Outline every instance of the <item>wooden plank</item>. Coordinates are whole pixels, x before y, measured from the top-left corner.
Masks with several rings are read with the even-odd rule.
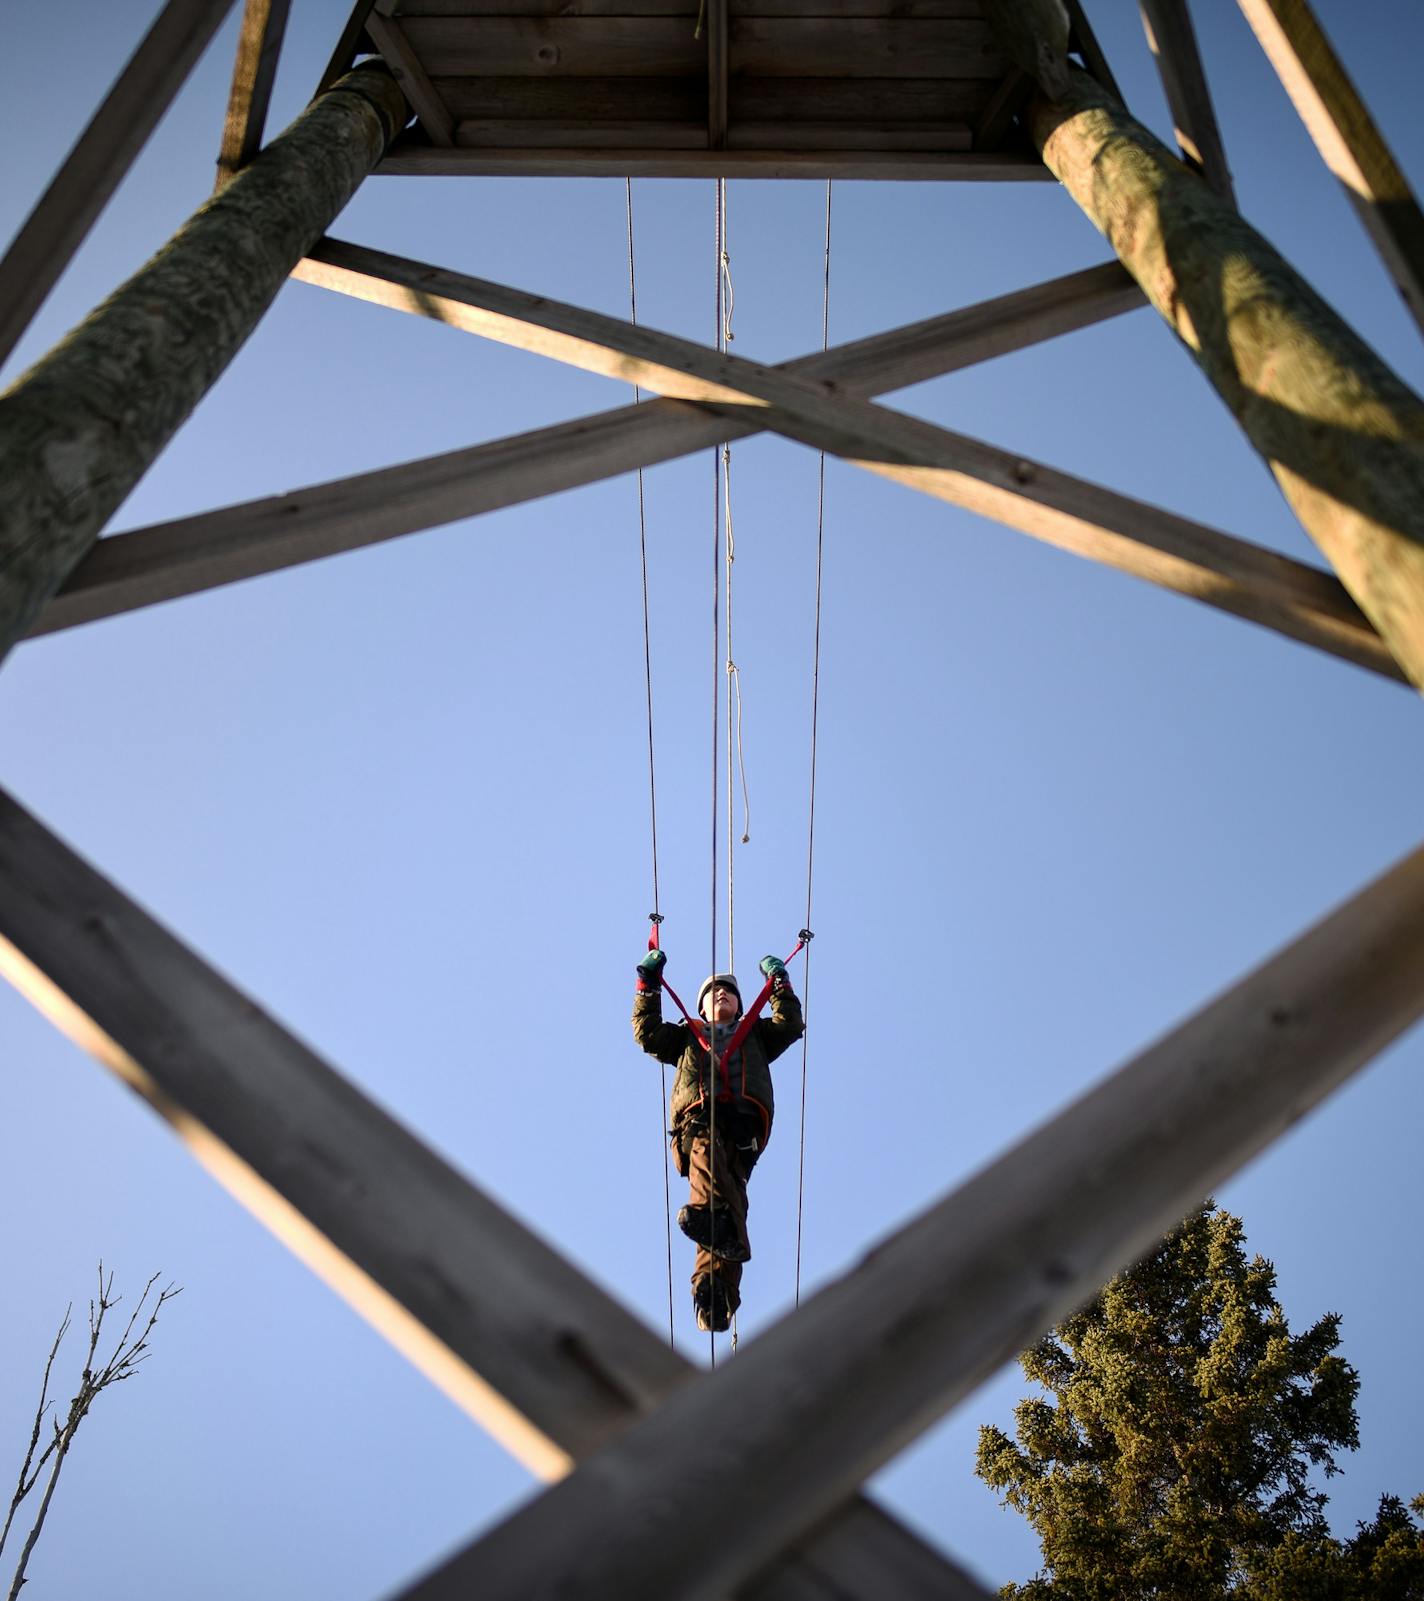
[[[1228,204],[1236,205],[1234,190],[1191,19],[1184,0],[1138,0],[1150,50],[1154,56],[1173,119],[1176,139],[1184,157]]]
[[[514,121],[550,120],[567,123],[587,120],[683,122],[705,124],[706,74],[653,78],[635,81],[619,77],[572,78],[503,76],[436,78],[434,87],[457,121],[507,118]],[[985,79],[881,79],[829,80],[735,78],[729,85],[730,120],[769,123],[803,121],[883,124],[889,122],[973,122],[987,103],[993,86]]]
[[[652,151],[627,147],[596,152],[576,149],[434,149],[397,141],[377,169],[378,174],[416,176],[611,177],[649,178],[840,179],[899,181],[1041,182],[1049,177],[1039,160],[1015,152],[819,151]]]
[[[533,1595],[587,1601],[616,1596],[657,1596],[662,1601],[706,1601],[737,1592],[762,1565],[810,1529],[856,1485],[1163,1237],[1195,1205],[1347,1081],[1424,1014],[1424,854],[1421,849],[897,1233],[697,1385],[685,1386],[583,1466],[403,1593],[402,1601],[524,1601]]]
[[[298,275],[330,287],[616,375],[712,402],[711,414],[656,402],[503,442],[104,541],[62,601],[57,627],[237,578],[602,478],[770,426],[851,457],[868,442],[843,410],[831,430],[771,406],[739,404],[727,379],[755,366],[649,331],[651,342],[623,342],[621,322],[602,349],[590,339],[594,315],[414,264],[329,241]],[[1399,677],[1393,660],[1336,581],[1327,574],[990,446],[885,412],[899,438],[856,464],[1010,525],[1032,536],[1243,617],[1387,676]],[[1122,291],[1087,273],[1071,279],[777,369],[782,376],[835,382],[843,397],[857,386],[895,387],[1127,307]],[[503,302],[496,315],[469,303],[482,298]],[[578,333],[559,330],[569,316]]]
[[[859,123],[974,121],[990,99],[995,85],[987,78],[949,79],[899,78],[815,79],[734,77],[729,88],[733,121],[774,122],[805,120]]]
[[[728,0],[706,0],[707,60],[707,118],[708,148],[723,149],[728,144],[728,101],[729,33]]]
[[[219,188],[249,162],[260,148],[290,7],[290,0],[247,0],[237,49],[222,142],[218,160],[218,184]]]
[[[947,20],[849,19],[826,22],[796,18],[743,16],[732,21],[730,39],[731,73],[741,76],[813,78],[1000,78],[1009,65],[989,25],[981,21]]]
[[[453,144],[454,122],[450,112],[441,99],[399,23],[383,15],[383,0],[377,0],[366,21],[367,31],[408,99],[429,139],[435,145],[448,147]]]
[[[1036,96],[1028,110],[1029,131],[1055,174],[1112,245],[1269,465],[1296,514],[1416,685],[1424,689],[1424,402],[1242,218],[1085,74],[1075,73],[1069,93],[1052,104]]]
[[[571,124],[544,122],[490,121],[464,121],[455,128],[455,142],[460,148],[529,149],[633,149],[657,151],[706,148],[708,135],[704,124],[641,122],[618,122]]]
[[[366,21],[374,5],[374,0],[354,0],[353,8],[316,90],[317,95],[323,93],[354,65],[358,52],[366,41]]]
[[[62,1030],[147,1100],[212,1175],[435,1382],[539,1473],[557,1476],[695,1375],[689,1363],[346,1081],[0,791],[0,971]],[[784,1564],[766,1592],[767,1601],[836,1601],[845,1594],[834,1578],[849,1564],[912,1579],[914,1601],[988,1601],[985,1592],[870,1504],[858,1498],[804,1555]]]
[[[686,75],[703,69],[703,49],[680,17],[489,17],[472,26],[450,18],[403,18],[404,33],[431,77],[515,74],[654,77]],[[1006,64],[986,23],[959,19],[909,20],[851,18],[832,22],[791,17],[741,17],[731,23],[731,72],[740,75],[814,77],[1000,78]]]
[[[1091,75],[1120,101],[1124,98],[1106,57],[1092,29],[1081,0],[1065,0],[1070,23],[1070,48],[1076,50]]]
[[[1342,186],[1385,263],[1418,327],[1424,332],[1424,222],[1417,199],[1344,68],[1305,0],[1241,0],[1241,7],[1322,156]]]
[[[737,123],[728,130],[728,148],[736,149],[807,150],[963,152],[972,149],[973,137],[967,123],[918,124],[914,123],[880,126],[801,122],[791,123]]]
[[[100,541],[30,632],[33,637],[290,566],[668,460],[721,440],[728,426],[723,420],[674,403],[655,401],[490,444],[161,525],[121,533]],[[838,382],[851,393],[874,394],[968,366],[1104,320],[1141,304],[1141,293],[1115,262],[789,363],[790,370]],[[407,309],[420,310],[419,297],[407,297]]]
[[[695,76],[652,78],[636,83],[624,77],[565,78],[509,76],[433,78],[434,87],[459,124],[490,121],[531,122],[541,120],[565,124],[592,121],[611,123],[651,122],[695,124],[706,131],[706,74],[700,71]]]
[[[7,392],[0,421],[0,658],[25,631],[93,545],[100,530],[249,336],[304,251],[349,200],[407,114],[406,102],[382,67],[359,68],[317,101],[179,230],[167,244]]]
[[[0,363],[7,358],[74,255],[232,5],[233,0],[168,0],[0,262]]]
[[[976,149],[997,149],[1001,145],[1015,118],[1023,108],[1034,88],[1033,81],[1017,67],[1010,67],[976,121],[973,130],[973,144]]]
[[[827,19],[874,18],[903,20],[926,19],[953,19],[981,21],[984,15],[983,0],[729,0],[733,18],[754,17],[823,18]]]
[[[697,16],[699,8],[697,0],[395,0],[389,13],[396,16],[449,17],[480,19],[492,16]],[[944,18],[981,19],[984,13],[982,0],[729,0],[732,16]]]
[[[432,78],[471,75],[617,76],[639,78],[698,76],[705,82],[705,50],[681,16],[621,17],[489,17],[472,26],[453,18],[403,17],[403,33]]]

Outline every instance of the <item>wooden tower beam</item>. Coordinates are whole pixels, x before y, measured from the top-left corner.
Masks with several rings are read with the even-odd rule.
[[[719,1601],[828,1513],[868,1475],[1161,1238],[1196,1204],[1424,1014],[1424,849],[1419,850],[911,1224],[874,1247],[851,1273],[816,1294],[702,1382],[685,1388],[552,1489],[404,1593],[403,1601],[523,1601],[532,1595],[591,1601],[613,1596],[656,1596],[666,1601]]]
[[[260,148],[290,8],[290,0],[247,0],[240,34],[218,162],[218,184],[219,188],[252,160]]]
[[[1199,170],[1216,193],[1234,207],[1236,203],[1233,185],[1186,0],[1138,0],[1148,41],[1155,60],[1173,119],[1178,144],[1185,158]],[[1115,94],[1119,93],[1112,84],[1105,84]]]
[[[320,99],[177,232],[172,240],[0,399],[0,587],[0,658],[23,634],[95,541],[101,528],[246,340],[297,262],[343,207],[408,116],[404,98],[384,67],[360,67]]]
[[[686,406],[656,400],[515,437],[106,538],[98,543],[30,631],[42,634],[207,589],[634,470],[720,442],[730,425]],[[1124,313],[1142,305],[1141,292],[1115,261],[788,363],[787,370],[838,384],[852,394],[872,394],[924,381]],[[442,318],[448,309],[436,298],[406,293],[391,303]],[[331,264],[310,260],[314,271],[326,272]]]
[[[0,792],[0,972],[66,1034],[147,1100],[211,1174],[418,1367],[536,1473],[556,1478],[697,1375],[693,1366],[367,1098],[107,881],[9,797]],[[762,1591],[765,1601],[842,1601],[847,1571],[891,1579],[902,1601],[988,1601],[984,1591],[871,1503],[856,1498]],[[891,1594],[883,1584],[867,1583],[865,1594]]]
[[[1424,331],[1424,216],[1408,183],[1306,0],[1239,0],[1242,9],[1328,167],[1338,179],[1390,271],[1416,324]]]
[[[1424,688],[1424,404],[1250,225],[1088,76],[1074,69],[1069,89],[1055,100],[1036,94],[1028,110],[1029,127],[1046,163],[1112,245],[1161,315],[1177,333],[1272,470],[1289,503],[1415,685]]]
[[[0,364],[6,359],[74,255],[230,9],[234,0],[169,0],[0,262]]]

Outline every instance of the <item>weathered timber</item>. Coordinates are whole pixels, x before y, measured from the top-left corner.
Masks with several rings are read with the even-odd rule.
[[[601,75],[646,77],[686,75],[704,67],[704,48],[681,17],[490,17],[471,28],[453,19],[402,16],[404,34],[432,78],[473,74]],[[999,79],[1007,63],[986,24],[975,20],[850,18],[827,23],[815,18],[742,16],[731,21],[730,68],[736,74],[781,77],[889,76]]]
[[[454,119],[435,88],[399,23],[385,15],[389,5],[378,0],[366,19],[366,29],[405,95],[432,143],[449,147],[454,141]]]
[[[705,179],[717,177],[776,180],[832,179],[913,182],[1038,182],[1052,179],[1037,156],[1005,151],[831,150],[687,150],[651,151],[644,148],[570,149],[437,148],[399,140],[376,170],[383,175]]]
[[[0,792],[0,971],[62,1030],[151,1104],[214,1177],[429,1376],[536,1472],[556,1477],[690,1379],[695,1371],[651,1331],[450,1167]],[[984,1592],[869,1503],[856,1499],[819,1536],[806,1556],[784,1564],[765,1601],[837,1601],[846,1594],[834,1578],[846,1565],[912,1580],[905,1601],[985,1601]]]
[[[1207,376],[1274,473],[1291,506],[1416,686],[1424,687],[1424,404],[1245,220],[1086,75],[1075,72],[1069,95],[1055,102],[1037,95],[1028,109],[1032,132],[1047,164],[1105,236]]]
[[[706,123],[689,124],[642,121],[632,122],[554,123],[541,120],[532,122],[479,120],[462,122],[455,128],[455,144],[462,149],[491,149],[626,150],[661,151],[686,149],[705,150],[709,144]]]
[[[7,490],[0,502],[0,657],[18,640],[92,545],[100,529],[247,338],[291,270],[344,205],[406,116],[404,99],[384,69],[363,66],[314,104],[180,230],[171,242],[0,398],[0,473]]]
[[[728,119],[729,21],[728,0],[706,0],[705,20],[707,55],[707,142],[710,149],[721,149],[727,145]]]
[[[1069,50],[1077,52],[1089,73],[1120,100],[1124,98],[1112,72],[1110,64],[1098,41],[1080,0],[1066,0],[1066,8],[1069,20]]]
[[[524,1601],[532,1595],[584,1601],[613,1596],[657,1596],[663,1601],[710,1601],[733,1592],[872,1472],[1169,1231],[1193,1205],[1314,1108],[1424,1014],[1424,854],[1421,849],[902,1230],[697,1385],[685,1388],[496,1529],[403,1593],[403,1601]]]
[[[490,444],[100,540],[31,631],[36,636],[265,573],[681,456],[724,437],[728,422],[677,403],[654,401]],[[865,338],[788,364],[788,370],[836,382],[849,393],[868,395],[920,382],[1099,322],[1141,305],[1141,293],[1119,264],[1112,262],[931,319]],[[446,308],[412,294],[407,309],[441,317]],[[758,431],[750,421],[733,436]]]
[[[1058,332],[1110,313],[1114,293],[1098,269],[1006,299],[1024,319],[960,313],[785,366],[782,375],[836,383],[839,401],[805,383],[777,386],[773,372],[645,328],[630,336],[626,324],[541,298],[332,240],[296,273],[312,282],[656,389],[665,388],[716,408],[712,416],[659,402],[484,446],[104,541],[54,610],[57,627],[204,587],[274,568],[591,481],[768,426],[847,455],[855,464],[1018,529],[1034,537],[1270,628],[1391,678],[1398,666],[1340,585],[1330,575],[1018,456],[909,418],[850,405],[855,386],[892,388],[959,365],[954,354],[994,354],[1029,327]]]
[[[484,18],[475,29],[455,19],[401,16],[403,34],[432,78],[463,75],[618,76],[641,78],[698,75],[705,81],[705,49],[681,17],[542,17],[500,16]]]
[[[829,23],[790,17],[745,16],[732,20],[730,36],[731,71],[738,76],[825,78],[985,78],[997,82],[1008,65],[991,29],[984,22],[961,20],[844,19]]]
[[[1239,0],[1243,10],[1329,169],[1339,180],[1394,279],[1415,322],[1424,330],[1424,220],[1417,200],[1368,111],[1305,0]]]
[[[727,146],[732,149],[752,149],[883,152],[957,152],[970,150],[975,146],[970,128],[964,123],[899,123],[847,125],[836,123],[770,123],[735,122],[728,131]]]
[[[328,239],[298,273],[307,279],[454,326],[673,397],[710,405],[730,423],[742,423],[750,405],[758,423],[904,485],[1001,522],[1038,539],[1361,661],[1379,662],[1380,641],[1360,626],[1359,614],[1320,573],[1154,507],[916,418],[873,405],[787,368],[773,369],[675,337],[543,297]],[[1361,657],[1349,654],[1356,643],[1365,647]]]
[[[1237,205],[1233,185],[1195,35],[1185,0],[1138,0],[1144,25],[1174,123],[1174,131],[1183,156],[1202,174],[1213,190],[1231,205]]]
[[[316,95],[321,95],[353,66],[366,35],[366,21],[374,5],[374,0],[355,0],[351,12],[316,89]]]
[[[431,85],[458,124],[476,120],[545,121],[564,124],[588,121],[616,122],[641,121],[696,124],[705,130],[706,88],[705,73],[688,76],[648,78],[631,87],[627,77],[558,78],[509,75],[478,77],[435,77]]]
[[[1067,88],[1070,18],[1062,0],[985,0],[985,12],[1006,59],[1048,92],[1056,94]]]
[[[0,364],[6,359],[59,278],[229,10],[234,0],[169,0],[0,262]]]
[[[994,91],[992,96],[975,121],[972,136],[975,149],[998,148],[1010,126],[1025,104],[1034,87],[1031,79],[1017,67],[1011,67]]]
[[[698,16],[699,0],[395,0],[393,15],[484,18],[488,16]],[[859,17],[980,19],[983,14],[982,0],[730,0],[731,16],[787,16],[833,18]]]
[[[621,77],[559,78],[502,75],[498,77],[440,77],[431,82],[457,121],[478,119],[549,120],[565,123],[587,120],[683,122],[705,124],[706,76],[649,78],[635,83]],[[736,78],[729,85],[730,120],[767,123],[802,121],[882,124],[899,120],[970,121],[987,105],[993,86],[985,79],[882,79],[828,80]]]
[[[248,164],[260,147],[290,8],[290,0],[246,0],[218,163],[218,186],[227,182],[237,171]]]

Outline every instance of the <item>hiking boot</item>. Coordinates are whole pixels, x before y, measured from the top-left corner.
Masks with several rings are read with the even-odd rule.
[[[685,1235],[720,1259],[731,1262],[743,1263],[750,1259],[750,1250],[739,1238],[731,1213],[725,1208],[719,1208],[713,1213],[710,1241],[707,1220],[708,1210],[705,1206],[689,1204],[680,1209],[677,1216],[678,1226]]]
[[[705,1332],[723,1332],[729,1328],[732,1314],[735,1309],[731,1302],[725,1286],[715,1275],[707,1275],[697,1280],[693,1286],[693,1297],[698,1330]]]

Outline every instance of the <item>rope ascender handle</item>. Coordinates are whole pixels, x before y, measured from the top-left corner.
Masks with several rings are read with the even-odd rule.
[[[768,1000],[775,980],[774,976],[768,978],[752,1006],[745,1011],[721,1057],[724,1062],[740,1044]],[[710,1049],[701,1022],[691,1015],[680,998],[664,978],[660,976],[660,986],[674,1002],[685,1020],[705,1049]],[[782,965],[787,966],[807,947],[814,935],[808,927],[799,931],[797,943]],[[650,927],[648,946],[650,951],[660,949],[659,926],[664,920],[660,913],[649,913]]]

